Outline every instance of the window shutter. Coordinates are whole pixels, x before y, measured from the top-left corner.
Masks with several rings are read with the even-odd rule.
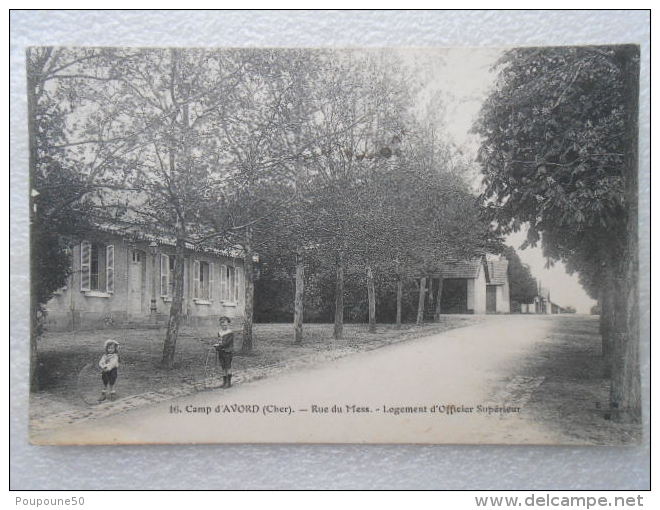
[[[242,283],[242,268],[236,266],[235,271],[235,296],[234,301],[238,303],[240,298],[240,291]]]
[[[90,286],[91,282],[91,244],[87,241],[81,241],[81,291],[87,291],[91,290]]]
[[[226,301],[227,299],[227,268],[224,264],[220,266],[221,272],[220,277],[221,275],[220,282],[220,296],[221,300]]]
[[[195,260],[193,262],[193,298],[199,298],[200,276],[200,266],[199,261]]]
[[[114,293],[114,245],[106,245],[106,293]]]
[[[210,263],[209,264],[209,271],[208,296],[209,300],[212,300],[213,298],[214,275],[214,263],[212,262]]]
[[[169,296],[169,255],[161,253],[160,260],[160,272],[161,292],[161,296]]]

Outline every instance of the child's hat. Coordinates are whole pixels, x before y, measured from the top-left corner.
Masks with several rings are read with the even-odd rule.
[[[107,339],[104,344],[105,349],[106,348],[110,345],[115,344],[113,345],[119,346],[119,342],[113,339]]]

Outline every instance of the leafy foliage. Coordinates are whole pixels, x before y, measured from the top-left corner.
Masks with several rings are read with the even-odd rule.
[[[90,211],[89,193],[96,189],[84,173],[80,173],[80,166],[67,150],[70,135],[69,128],[70,120],[78,105],[76,94],[76,78],[101,57],[101,52],[89,49],[78,51],[59,48],[29,48],[26,57],[28,90],[31,203],[31,267],[33,340],[40,335],[46,304],[57,290],[66,285],[71,266],[69,247],[88,227],[87,216]]]
[[[636,420],[640,419],[641,394],[638,367],[638,340],[637,147],[639,48],[634,46],[595,47],[524,48],[508,51],[499,62],[499,81],[483,107],[475,131],[483,137],[479,157],[484,173],[484,200],[502,232],[518,231],[524,223],[529,226],[527,242],[533,245],[542,240],[545,256],[555,260],[563,260],[570,271],[579,272],[580,281],[591,296],[599,298],[606,374],[612,375],[611,394],[612,407],[621,417],[628,413]]]
[[[498,85],[484,105],[476,130],[483,138],[479,156],[484,172],[484,196],[504,231],[518,230],[523,223],[529,224],[528,241],[533,244],[539,240],[540,233],[569,231],[616,238],[625,222],[625,205],[623,199],[622,165],[624,154],[624,82],[619,64],[621,50],[605,47],[576,47],[572,48],[527,48],[510,50],[499,62],[500,69]],[[552,256],[562,255],[549,249]]]
[[[523,264],[518,255],[513,247],[507,247],[503,250],[503,254],[508,261],[508,274],[510,290],[510,299],[519,303],[531,303],[538,292],[538,285],[536,280],[532,275],[529,266]]]

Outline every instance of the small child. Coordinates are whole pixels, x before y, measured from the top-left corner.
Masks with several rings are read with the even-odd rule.
[[[232,376],[231,369],[231,365],[233,357],[234,332],[229,327],[231,321],[226,315],[219,318],[220,329],[218,332],[218,336],[219,340],[217,344],[214,344],[217,354],[217,361],[220,365],[223,372],[223,383],[222,388],[227,388],[231,387],[231,380]]]
[[[101,369],[101,375],[104,387],[98,402],[106,401],[106,394],[108,383],[110,386],[110,400],[115,400],[115,396],[116,396],[114,388],[117,378],[119,363],[119,355],[118,351],[119,343],[112,339],[105,340],[105,353],[101,358],[99,362],[99,366]]]

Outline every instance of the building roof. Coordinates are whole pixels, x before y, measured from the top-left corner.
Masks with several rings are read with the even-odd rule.
[[[477,278],[482,264],[482,260],[478,258],[474,259],[468,260],[450,260],[442,262],[441,273],[443,278]]]
[[[504,285],[507,281],[508,260],[504,259],[498,259],[494,260],[487,260],[488,274],[488,283],[496,285]]]
[[[419,271],[410,271],[409,276],[415,277],[426,276],[431,276],[432,278],[455,279],[475,279],[479,277],[480,271],[483,269],[487,283],[494,285],[505,285],[508,280],[508,261],[506,258],[491,254],[470,259],[446,259],[437,264],[433,270],[427,271],[423,274]]]
[[[145,232],[134,226],[122,226],[115,224],[96,222],[95,226],[99,231],[131,238],[137,240],[147,242],[154,242],[162,246],[167,246],[176,247],[176,238],[168,235],[156,235]],[[222,249],[213,247],[206,245],[196,245],[190,242],[186,242],[186,249],[197,252],[240,259],[244,259],[244,252],[240,246],[236,246]]]

